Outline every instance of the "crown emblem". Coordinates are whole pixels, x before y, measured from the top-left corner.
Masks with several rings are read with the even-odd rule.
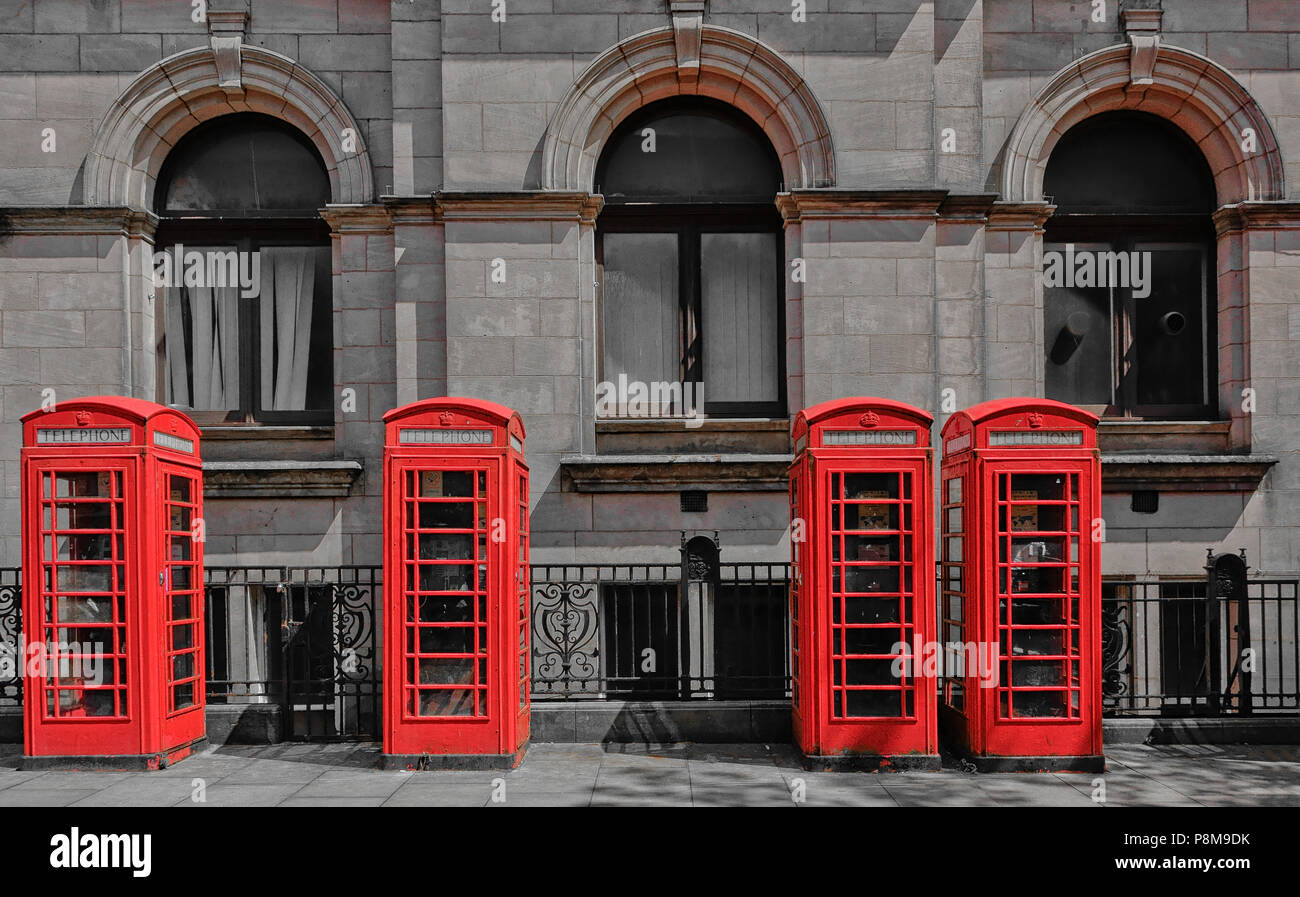
[[[78,426],[85,427],[90,425],[92,418],[91,414],[87,411],[83,410],[77,412],[75,416],[75,420]]]
[[[1028,423],[1031,428],[1040,428],[1043,424],[1043,414],[1036,412],[1031,412],[1028,417]]]
[[[880,420],[879,415],[872,411],[870,411],[861,416],[859,423],[862,427],[871,428],[877,426]]]
[[[440,412],[439,419],[442,426],[446,427],[452,425],[455,416],[449,411]]]

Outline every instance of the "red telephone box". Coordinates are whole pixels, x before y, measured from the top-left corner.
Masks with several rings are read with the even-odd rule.
[[[790,470],[792,533],[791,621],[793,733],[809,765],[830,768],[939,768],[934,671],[925,669],[923,655],[933,643],[935,630],[932,495],[931,414],[899,402],[875,398],[848,398],[825,402],[800,412],[793,423],[795,458]]]
[[[940,719],[945,738],[984,770],[1102,771],[1100,604],[1100,543],[1093,540],[1093,521],[1100,517],[1100,458],[1096,443],[1096,415],[1050,399],[1011,398],[983,403],[952,415],[942,430],[942,639],[951,650],[942,689]]]
[[[67,401],[24,415],[21,482],[22,510],[25,765],[32,769],[65,766],[161,768],[190,754],[205,737],[203,622],[202,476],[198,427],[182,413],[151,402],[122,397],[93,397]]]
[[[384,766],[391,768],[464,767],[515,767],[522,757],[529,737],[530,706],[528,522],[529,506],[528,470],[523,456],[524,427],[518,414],[502,405],[473,399],[443,397],[418,402],[387,412],[384,457],[385,699]]]

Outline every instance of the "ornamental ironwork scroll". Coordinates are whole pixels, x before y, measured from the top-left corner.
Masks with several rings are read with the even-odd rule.
[[[596,693],[599,688],[599,642],[597,584],[590,582],[552,582],[535,584],[533,591],[532,622],[533,691],[540,696]]]

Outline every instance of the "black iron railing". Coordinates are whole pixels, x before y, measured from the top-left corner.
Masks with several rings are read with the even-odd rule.
[[[278,704],[285,713],[284,728],[287,738],[314,740],[380,736],[381,567],[360,565],[329,567],[206,567],[206,614],[207,691],[209,704]]]
[[[21,653],[21,568],[0,568],[0,706],[22,706],[22,684],[23,660]]]
[[[788,563],[752,564],[722,563],[712,570],[687,568],[684,578],[682,564],[540,565],[532,566],[532,685],[534,700],[620,698],[691,700],[781,698],[789,696],[789,655],[787,605]]]
[[[1300,580],[1247,579],[1246,598],[1209,598],[1205,578],[1102,582],[1103,704],[1105,715],[1207,716],[1284,714],[1300,712],[1300,620],[1297,615]]]
[[[532,565],[532,688],[536,700],[578,700],[608,697],[695,699],[782,697],[788,696],[787,564],[718,564],[716,577],[682,579],[682,564],[540,565]],[[270,704],[293,708],[287,731],[305,738],[377,734],[379,721],[381,584],[379,567],[210,567],[206,569],[208,702],[214,704]],[[1103,702],[1106,715],[1225,716],[1300,713],[1300,580],[1251,579],[1244,599],[1216,598],[1217,614],[1211,614],[1205,578],[1184,577],[1151,581],[1105,580],[1102,605]],[[0,567],[0,706],[20,706],[22,698],[20,570]]]

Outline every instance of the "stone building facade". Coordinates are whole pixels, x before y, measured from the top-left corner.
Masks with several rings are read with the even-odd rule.
[[[379,564],[382,414],[404,402],[444,394],[489,398],[519,410],[528,428],[534,562],[676,561],[682,532],[717,532],[727,560],[787,558],[789,422],[795,410],[835,397],[876,394],[914,403],[938,416],[994,397],[1053,394],[1053,293],[1040,276],[1060,198],[1044,188],[1054,150],[1076,123],[1120,112],[1167,122],[1201,158],[1211,186],[1199,362],[1205,400],[1167,416],[1138,400],[1101,399],[1108,576],[1198,574],[1207,548],[1247,551],[1252,566],[1270,576],[1300,576],[1300,180],[1300,15],[1287,0],[806,0],[258,0],[208,3],[205,16],[179,0],[0,2],[0,554],[0,566],[19,564],[19,417],[51,397],[114,393],[166,402],[167,296],[153,284],[153,257],[186,215],[164,209],[157,189],[171,154],[201,124],[255,112],[296,130],[328,175],[328,195],[315,214],[329,252],[328,352],[312,363],[329,374],[329,410],[296,420],[243,409],[205,425],[209,565]],[[602,193],[603,153],[628,117],[683,96],[728,105],[758,129],[780,172],[765,202],[779,223],[780,323],[764,362],[779,371],[776,404],[764,414],[721,413],[698,420],[596,414],[599,383],[612,380],[598,245],[616,199]],[[1120,165],[1083,148],[1090,167],[1054,176],[1059,185],[1111,178]],[[684,490],[707,492],[707,511],[682,511]],[[1133,494],[1159,493],[1154,513],[1134,511]]]

